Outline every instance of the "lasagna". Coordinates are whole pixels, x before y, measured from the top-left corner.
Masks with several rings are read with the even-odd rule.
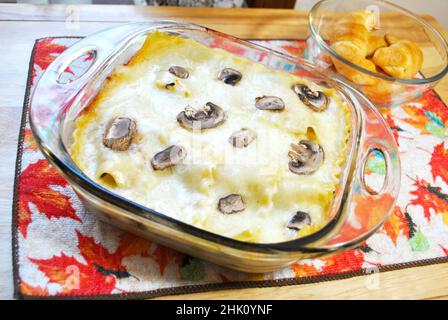
[[[128,63],[118,66],[105,82],[95,99],[76,120],[70,153],[79,168],[91,179],[120,196],[176,219],[214,233],[242,241],[265,243],[288,241],[316,232],[328,222],[328,213],[344,164],[350,125],[350,112],[335,90],[320,86],[304,78],[267,67],[223,50],[210,48],[194,40],[160,32],[150,32],[141,48]]]

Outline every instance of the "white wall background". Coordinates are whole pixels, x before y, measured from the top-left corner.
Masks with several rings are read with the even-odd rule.
[[[446,30],[448,30],[448,0],[388,0],[388,1],[396,4],[416,13],[424,13],[429,14],[435,17]],[[295,7],[296,9],[309,10],[319,0],[297,0]]]

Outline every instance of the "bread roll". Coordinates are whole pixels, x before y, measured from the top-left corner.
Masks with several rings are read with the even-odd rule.
[[[367,53],[367,57],[372,57],[377,49],[385,47],[389,46],[388,45],[385,39],[385,37],[381,36],[374,35],[370,35],[368,43]]]
[[[387,44],[387,46],[389,46],[399,41],[399,40],[396,36],[388,34],[386,34],[384,38]]]
[[[372,62],[366,59],[368,48],[370,32],[376,25],[375,15],[371,12],[367,11],[358,11],[346,15],[341,18],[338,23],[331,40],[333,50],[341,56],[349,61],[370,71],[375,72],[376,68]],[[337,71],[342,74],[355,83],[363,85],[370,85],[375,84],[376,79],[352,68],[339,61],[337,58],[332,58]]]
[[[422,66],[423,60],[423,54],[418,45],[408,40],[401,40],[390,34],[383,36],[372,34],[372,30],[378,28],[374,13],[366,11],[357,11],[341,17],[337,22],[330,38],[331,46],[335,52],[350,62],[362,68],[372,72],[391,76],[397,78],[411,79],[418,73]],[[360,86],[361,90],[375,103],[389,104],[406,89],[403,85],[371,76],[359,71],[331,55],[334,66],[339,73]]]
[[[357,56],[367,56],[367,51],[369,39],[369,32],[373,29],[374,23],[374,14],[367,11],[358,11],[343,16],[339,21],[338,19],[337,27],[334,31],[331,41],[333,45],[340,43],[344,43],[353,47],[350,53],[351,55],[354,50]],[[339,54],[346,54],[342,50]]]
[[[420,48],[415,43],[408,40],[400,40],[395,42],[388,47],[376,50],[372,61],[385,72],[392,77],[406,79],[411,79],[418,73],[422,66],[423,60],[423,54]]]

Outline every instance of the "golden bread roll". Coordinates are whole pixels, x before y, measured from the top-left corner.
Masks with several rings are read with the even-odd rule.
[[[423,60],[423,53],[416,43],[406,40],[401,40],[390,34],[383,36],[372,34],[372,29],[379,29],[374,13],[366,11],[358,11],[345,15],[338,19],[332,32],[330,39],[332,49],[343,58],[356,65],[371,72],[399,78],[411,79],[418,73],[422,66]],[[332,56],[333,65],[338,72],[353,82],[360,86],[360,88],[374,103],[389,104],[405,90],[404,86],[361,72],[338,59]]]
[[[331,41],[333,45],[343,41],[343,43],[350,42],[356,49],[356,54],[366,57],[369,38],[369,32],[373,29],[374,23],[374,14],[366,11],[357,11],[343,16],[338,22],[336,30],[334,30]],[[339,54],[344,55],[343,51],[339,52]]]
[[[396,78],[411,79],[416,75],[421,68],[423,61],[423,53],[417,44],[408,40],[399,40],[388,47],[377,49],[373,57],[373,62],[385,72],[389,75]]]
[[[376,23],[375,16],[372,12],[364,11],[358,11],[345,15],[340,19],[331,39],[332,47],[338,54],[354,64],[369,70],[375,72],[376,68],[372,62],[366,59],[369,41],[369,32],[374,28]],[[332,58],[337,71],[342,74],[355,83],[363,85],[372,85],[377,81],[373,77],[366,75],[348,66],[341,62],[336,58]]]
[[[385,37],[381,36],[374,35],[370,35],[368,43],[367,53],[367,57],[372,57],[377,49],[385,47],[389,46],[388,45],[385,39]]]
[[[333,63],[337,71],[342,74],[355,83],[361,85],[373,85],[377,83],[378,79],[374,77],[370,76],[358,71],[341,61],[337,59],[333,59]],[[373,72],[376,72],[376,68],[375,64],[371,61],[367,59],[359,57],[353,57],[350,61],[356,65]]]
[[[363,86],[362,90],[367,97],[373,102],[379,104],[389,104],[394,100],[394,96],[398,95],[404,91],[405,91],[405,87],[404,87],[399,84],[393,83],[389,81],[383,80],[378,80],[375,85],[371,85]],[[380,74],[387,75],[384,71],[377,67],[376,72]]]
[[[396,36],[388,34],[386,34],[384,38],[387,44],[387,46],[389,46],[399,41],[399,40]]]

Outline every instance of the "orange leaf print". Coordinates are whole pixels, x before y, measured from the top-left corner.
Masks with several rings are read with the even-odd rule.
[[[38,149],[31,131],[30,129],[25,129],[24,132],[24,150],[29,151],[34,151]]]
[[[376,225],[383,220],[385,213],[390,206],[394,199],[390,194],[386,193],[373,198],[367,198],[360,196],[355,196],[353,200],[356,203],[355,212],[359,222],[364,229],[370,229]]]
[[[117,250],[122,256],[131,256],[138,255],[136,256],[148,257],[150,256],[149,251],[150,245],[151,243],[147,240],[140,238],[129,233],[123,233],[120,237],[120,244]]]
[[[382,108],[381,113],[386,121],[386,122],[391,130],[396,143],[398,147],[399,143],[399,139],[398,141],[399,133],[403,131],[403,129],[398,126],[393,118],[390,114],[390,111],[385,112]],[[377,122],[375,121],[370,121],[366,123],[366,130],[370,131],[369,138],[375,139],[374,135],[375,136],[380,136],[384,135],[384,131],[382,126],[378,126]]]
[[[167,265],[168,265],[169,260],[169,256],[166,251],[164,247],[158,245],[154,251],[152,255],[154,259],[158,263],[159,267],[160,274],[163,275]]]
[[[365,254],[359,249],[355,249],[336,254],[321,258],[319,259],[323,262],[323,266],[320,268],[316,268],[315,266],[299,262],[293,264],[291,267],[297,278],[307,277],[320,275],[341,273],[359,270],[362,269],[362,266],[365,261],[364,258]]]
[[[95,242],[94,238],[83,234],[76,229],[78,241],[78,249],[85,262],[81,262],[73,257],[67,256],[63,253],[59,256],[54,256],[49,259],[40,260],[30,258],[29,260],[36,264],[39,270],[43,272],[49,279],[50,283],[56,283],[62,286],[62,294],[78,295],[89,294],[102,294],[111,293],[115,288],[118,279],[130,277],[131,276],[123,264],[123,259],[128,256],[133,255],[139,255],[143,256],[148,255],[149,242],[129,234],[124,233],[120,238],[120,243],[115,252],[111,252],[99,243]]]
[[[321,274],[319,273],[321,272],[312,265],[307,264],[299,262],[297,262],[293,264],[292,263],[291,268],[294,273],[296,278],[300,278],[314,276]]]
[[[424,107],[418,107],[414,104],[404,105],[403,110],[411,117],[402,120],[420,130],[421,134],[430,134],[438,137],[444,139],[446,135],[446,128],[448,124],[448,109],[440,98],[432,91],[427,91],[416,102]]]
[[[448,109],[444,102],[440,98],[435,91],[431,90],[425,92],[422,96],[420,100],[425,106],[425,110],[426,110],[433,113],[438,115],[444,124],[448,123]]]
[[[394,120],[393,119],[390,115],[387,115],[385,119],[387,123],[392,131],[394,138],[397,144],[398,147],[399,145],[399,139],[398,141],[399,132],[403,130],[402,129],[398,127]]]
[[[56,57],[64,51],[67,47],[63,45],[57,43],[51,38],[50,38],[40,40],[36,47],[34,55],[34,62],[40,69],[44,70],[53,62]],[[36,74],[34,67],[32,73],[32,77],[33,81]],[[71,72],[71,70],[69,69],[66,71]]]
[[[394,244],[396,244],[396,241],[399,235],[403,235],[408,238],[412,237],[413,231],[415,226],[411,219],[409,215],[405,213],[403,213],[400,207],[396,206],[393,211],[389,218],[385,223],[382,230],[391,238]]]
[[[424,113],[423,109],[420,109],[420,108],[413,105],[404,105],[402,108],[410,117],[402,120],[420,130],[422,134],[427,134],[425,127],[427,119],[426,115]]]
[[[20,175],[18,195],[18,227],[22,235],[26,238],[28,225],[31,221],[31,213],[30,205],[33,204],[41,214],[43,214],[48,218],[70,218],[81,222],[70,202],[70,198],[51,188],[52,185],[64,187],[67,185],[67,181],[52,167],[48,163],[46,160],[40,160],[35,163],[28,166]]]
[[[431,171],[434,181],[438,175],[444,182],[448,184],[448,149],[445,149],[443,141],[442,143],[436,146],[435,147],[430,161]]]
[[[411,195],[417,196],[409,202],[412,205],[421,205],[424,210],[424,214],[428,221],[430,220],[431,216],[431,208],[435,213],[439,213],[448,214],[448,195],[443,193],[440,187],[435,187],[431,186],[428,182],[423,179],[417,179],[414,184],[417,190],[411,191]]]
[[[30,259],[49,279],[51,283],[56,283],[62,286],[62,294],[100,294],[111,293],[116,285],[117,279],[119,279],[131,276],[123,265],[123,258],[128,254],[135,254],[135,251],[129,250],[133,246],[128,246],[129,242],[135,244],[135,241],[144,241],[135,237],[134,241],[130,241],[132,236],[122,236],[120,239],[120,244],[115,252],[111,252],[99,243],[95,242],[94,237],[87,236],[76,230],[78,241],[78,246],[81,256],[85,259],[85,264],[73,257],[67,256],[63,253],[59,256],[54,256],[49,259],[40,260],[36,259]]]
[[[93,266],[100,272],[105,275],[110,274],[115,276],[118,278],[122,278],[129,277],[130,275],[122,264],[123,257],[118,249],[115,253],[111,253],[105,248],[100,244],[96,243],[92,237],[86,236],[82,234],[78,231],[76,231],[78,238],[78,247],[81,254],[86,261],[89,266]]]
[[[30,296],[47,296],[50,294],[49,293],[47,288],[43,288],[39,286],[32,286],[25,282],[26,281],[21,280],[20,283],[20,291],[23,295]]]
[[[391,109],[389,108],[381,108],[380,111],[392,131],[394,137],[397,144],[397,146],[399,146],[399,142],[398,138],[399,136],[399,132],[403,131],[396,123],[393,118],[391,113]]]
[[[245,49],[239,45],[229,41],[219,38],[215,38],[210,42],[209,47],[214,48],[220,48],[237,55],[244,55],[246,51],[246,49]]]
[[[356,195],[352,198],[355,205],[355,211],[356,219],[355,217],[356,224],[348,223],[344,225],[338,236],[331,240],[332,243],[336,243],[345,241],[349,241],[355,237],[359,236],[363,230],[370,230],[384,220],[385,214],[390,207],[394,200],[390,194],[385,193],[374,198],[367,198],[360,195]]]
[[[54,60],[56,56],[64,51],[67,47],[54,42],[54,39],[50,38],[42,39],[39,43],[36,49],[35,53],[35,57],[34,63],[38,65],[42,69],[46,69],[50,63]]]
[[[87,265],[78,261],[78,260],[73,257],[67,256],[62,252],[61,256],[54,256],[49,259],[41,259],[43,260],[29,258],[30,261],[36,264],[39,270],[44,273],[49,280],[49,282],[58,284],[62,287],[62,291],[57,294],[59,295],[76,295],[99,294],[107,294],[112,292],[116,284],[116,278],[112,275],[100,272],[94,265]]]
[[[281,48],[288,52],[291,55],[297,57],[301,57],[305,48],[305,43],[304,43],[300,41],[293,41],[295,42],[291,42],[291,44],[281,46]]]
[[[184,254],[180,253],[176,251],[161,245],[157,245],[156,249],[153,251],[152,256],[154,260],[158,263],[159,267],[160,274],[163,275],[166,268],[168,264],[172,261],[173,261],[179,266],[181,265]]]
[[[358,249],[350,250],[337,254],[322,258],[325,263],[325,265],[322,270],[323,273],[326,274],[340,273],[359,270],[362,269],[362,266],[365,261],[364,259],[365,253]]]

